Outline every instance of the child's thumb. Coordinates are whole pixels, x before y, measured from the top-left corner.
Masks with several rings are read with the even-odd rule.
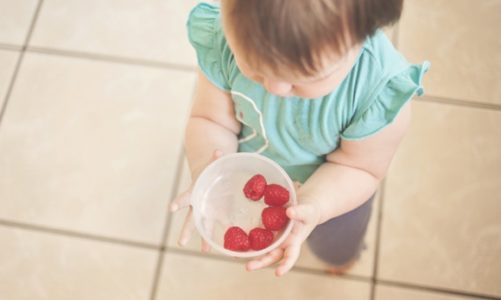
[[[318,219],[318,213],[314,206],[309,204],[302,204],[304,205],[299,205],[291,207],[289,207],[286,211],[287,216],[291,219],[307,223],[312,222],[316,222]]]

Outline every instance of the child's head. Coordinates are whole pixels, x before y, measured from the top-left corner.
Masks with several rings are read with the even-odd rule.
[[[346,76],[355,61],[362,42],[379,28],[397,21],[400,17],[403,0],[222,0],[223,27],[230,47],[235,56],[236,62],[243,74],[262,84],[272,93],[284,96],[294,95],[309,98],[319,97],[332,91]]]

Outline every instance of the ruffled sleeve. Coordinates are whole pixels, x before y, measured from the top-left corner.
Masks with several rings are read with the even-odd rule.
[[[342,133],[341,137],[346,140],[359,140],[372,135],[384,128],[392,122],[398,114],[402,107],[415,95],[421,96],[424,91],[422,85],[422,80],[430,65],[427,61],[420,65],[411,65],[402,72],[384,79],[381,82],[372,94],[368,107],[363,108],[354,118]]]
[[[190,12],[187,23],[188,38],[191,44],[194,48],[196,52],[198,64],[201,70],[211,82],[219,88],[226,91],[230,89],[228,82],[227,70],[223,70],[223,66],[227,66],[227,60],[230,59],[231,54],[221,29],[219,7],[215,5],[211,5],[206,3],[200,3]]]

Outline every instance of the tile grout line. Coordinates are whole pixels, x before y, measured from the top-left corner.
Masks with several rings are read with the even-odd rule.
[[[379,268],[379,254],[381,242],[381,229],[382,225],[384,204],[386,188],[387,180],[385,177],[381,185],[379,199],[377,219],[376,226],[376,241],[374,253],[374,259],[373,270],[371,278],[370,300],[375,300],[376,295],[375,294],[376,289],[377,279]]]
[[[181,148],[179,154],[176,171],[176,175],[172,186],[172,190],[168,204],[165,224],[161,242],[162,250],[159,254],[159,257],[157,263],[156,270],[151,292],[150,299],[154,300],[156,297],[157,290],[163,266],[163,258],[166,251],[172,218],[172,214],[169,208],[171,202],[177,195],[179,191],[179,187],[181,178],[183,174],[183,160],[185,156],[184,145],[184,139],[183,139]],[[190,97],[190,108],[193,101],[196,90],[197,82],[195,81]],[[188,115],[185,123],[187,123],[189,118],[189,111]]]
[[[183,165],[184,159],[186,155],[184,146],[185,142],[184,137],[181,143],[181,148],[179,154],[177,167],[176,172],[176,176],[173,183],[173,189],[170,196],[169,203],[178,195],[180,182],[183,175]],[[168,206],[167,213],[167,218],[164,230],[162,242],[162,247],[165,248],[168,241],[169,232],[172,218],[172,214]],[[184,122],[185,126],[186,126],[189,120],[190,115],[191,111],[191,107],[193,103],[198,83],[196,78],[190,96],[190,106],[188,110],[186,118]]]
[[[474,102],[466,100],[455,99],[451,98],[437,96],[429,95],[423,95],[422,97],[418,97],[414,100],[420,102],[436,103],[464,107],[482,109],[497,111],[501,111],[501,105],[497,104],[484,103]]]
[[[182,71],[191,72],[196,71],[196,67],[187,65],[164,62],[137,58],[116,56],[96,53],[75,51],[73,50],[65,50],[50,48],[35,46],[28,46],[26,52],[50,55],[86,59],[98,61],[130,65],[138,65],[146,67],[150,67],[164,69]]]
[[[185,156],[184,145],[184,139],[183,139],[181,148],[179,154],[177,167],[176,172],[176,176],[172,186],[173,188],[168,202],[166,220],[162,237],[161,246],[161,251],[157,254],[159,255],[156,268],[155,273],[153,280],[152,287],[150,295],[150,300],[154,300],[156,296],[158,285],[162,271],[163,265],[163,258],[167,248],[168,239],[172,218],[172,214],[169,208],[171,202],[177,195],[179,191],[179,186],[181,178],[183,174],[183,160]],[[195,79],[195,83],[191,92],[190,99],[190,109],[193,102],[197,84],[198,84]],[[184,122],[187,123],[189,118],[189,111],[187,114],[187,118]]]
[[[166,218],[162,235],[161,246],[160,250],[158,254],[157,262],[152,284],[150,295],[150,300],[155,300],[158,288],[158,285],[162,271],[164,253],[165,253],[167,248],[166,244],[168,239],[170,226],[172,218],[172,214],[169,209],[170,204],[172,199],[177,196],[181,177],[183,172],[184,147],[181,147],[178,156],[178,161],[176,169],[175,178],[173,183],[171,192],[166,211],[167,211]]]
[[[0,49],[3,50],[14,51],[18,52],[22,50],[22,46],[14,45],[15,44],[10,44],[0,43]]]
[[[0,49],[14,51],[43,54],[77,58],[108,62],[122,64],[158,68],[168,70],[173,70],[191,72],[196,71],[196,67],[185,65],[149,60],[127,57],[120,57],[116,56],[90,53],[56,49],[33,46],[27,47],[18,47],[14,45],[4,44],[0,44]],[[420,98],[416,98],[416,101],[439,103],[476,108],[495,110],[501,110],[501,105],[482,102],[476,102],[469,100],[460,99],[437,96],[430,94],[426,94]],[[392,39],[394,44],[397,49],[399,41],[399,27],[397,23]]]
[[[444,288],[428,286],[416,284],[395,281],[389,280],[377,280],[377,284],[391,287],[395,287],[404,289],[415,290],[430,292],[447,295],[452,295],[464,297],[471,297],[480,299],[491,300],[501,300],[501,297],[476,293],[459,291],[460,290],[455,290]]]
[[[444,294],[468,297],[474,297],[487,300],[501,300],[499,297],[479,294],[466,292],[443,288],[432,287],[416,284],[395,281],[387,280],[381,280],[377,279],[376,282],[379,285],[398,287],[413,290],[418,290]],[[234,259],[223,257],[224,256],[208,255],[196,251],[187,249],[182,249],[171,247],[167,247],[166,250],[173,253],[184,256],[197,257],[202,259],[206,259],[231,263],[234,264],[244,264]],[[360,282],[370,282],[373,278],[360,275],[353,275],[347,274],[342,276],[335,276],[332,278],[350,280]],[[292,272],[315,275],[316,276],[325,276],[325,272],[315,269],[311,269],[304,267],[293,267]],[[270,269],[271,267],[265,268]]]
[[[16,80],[24,54],[24,51],[21,50],[15,66],[12,75],[10,82],[8,86],[7,91],[4,97],[3,105],[0,108],[0,128],[2,123],[3,117],[7,108],[8,101],[12,92],[14,84]]]
[[[26,48],[30,40],[36,24],[43,2],[43,0],[38,0],[37,6],[35,10],[22,47],[18,58],[9,84],[7,90],[2,107],[0,107],[0,127],[2,122],[5,112],[17,78],[19,73],[20,69],[26,50]]]
[[[196,71],[196,67],[186,65],[170,63],[134,58],[99,54],[55,49],[32,46],[25,48],[25,52],[68,57],[86,59],[129,65],[134,65],[157,68],[168,70],[173,70],[189,72]],[[469,100],[460,99],[437,96],[430,94],[425,94],[425,95],[415,99],[418,101],[442,103],[459,106],[496,110],[501,110],[501,105],[481,102],[476,102]],[[393,42],[396,47],[396,49],[399,42],[399,28],[397,23],[394,33]],[[6,45],[5,50],[20,50],[12,46]],[[0,49],[2,49],[2,44],[0,44]]]
[[[13,221],[2,219],[0,219],[0,226],[9,227],[24,230],[50,234],[61,236],[77,238],[101,242],[105,242],[109,243],[135,247],[138,248],[154,250],[158,250],[160,247],[156,245],[142,242],[139,242],[116,238],[109,237],[86,233],[80,232],[37,225]]]
[[[179,191],[179,186],[181,179],[183,175],[183,160],[185,156],[184,147],[182,147],[179,154],[178,160],[178,164],[176,170],[176,177],[173,184],[173,190],[170,196],[167,209],[167,218],[165,224],[162,241],[162,247],[165,248],[168,241],[169,234],[170,230],[170,226],[172,221],[172,217],[173,213],[171,212],[169,207],[172,200],[178,195]]]
[[[244,266],[244,262],[228,257],[217,255],[204,254],[204,253],[193,250],[187,249],[181,249],[174,247],[166,247],[166,251],[180,255],[200,258],[201,259],[207,259],[217,261],[226,262],[234,264],[238,264]],[[296,266],[291,269],[290,273],[299,273],[325,277],[325,276],[334,278],[338,279],[342,279],[355,281],[367,283],[371,281],[372,278],[361,275],[349,274],[345,274],[341,276],[325,275],[329,273],[324,271],[305,267],[300,267]],[[273,266],[270,266],[263,269],[273,269]],[[253,271],[258,273],[259,271]]]
[[[56,49],[39,47],[35,46],[30,46],[25,49],[26,52],[67,57],[86,59],[114,63],[129,65],[134,65],[157,68],[168,70],[173,70],[189,72],[196,71],[196,67],[192,66],[143,59],[100,54]],[[501,110],[501,105],[479,102],[481,103],[468,100],[444,97],[425,94],[425,95],[416,99],[417,101],[434,102],[469,107],[496,110]],[[393,40],[394,45],[397,48],[399,41],[399,27],[397,23],[395,28]],[[16,50],[15,47],[4,49],[7,50]]]
[[[158,254],[158,258],[150,294],[150,300],[155,300],[157,293],[158,287],[158,283],[162,274],[163,262],[163,258],[167,248],[167,242],[168,242],[170,226],[172,221],[172,214],[169,208],[171,201],[176,197],[179,192],[179,186],[183,172],[184,146],[184,138],[181,145],[177,162],[176,175],[173,182],[172,186],[172,190],[168,204],[166,218],[163,232],[162,237],[161,245],[161,249]],[[195,95],[195,91],[197,83],[195,81],[195,86],[194,86],[190,96],[190,103],[192,103]],[[187,109],[190,111],[191,110],[191,106]],[[189,120],[187,119],[185,123]],[[188,116],[189,119],[189,113]]]

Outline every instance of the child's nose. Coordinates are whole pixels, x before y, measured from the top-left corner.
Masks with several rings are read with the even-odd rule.
[[[266,89],[267,90],[271,93],[280,96],[289,96],[292,89],[292,85],[289,83],[281,81],[274,80],[270,80],[265,78],[263,81],[263,84]]]

